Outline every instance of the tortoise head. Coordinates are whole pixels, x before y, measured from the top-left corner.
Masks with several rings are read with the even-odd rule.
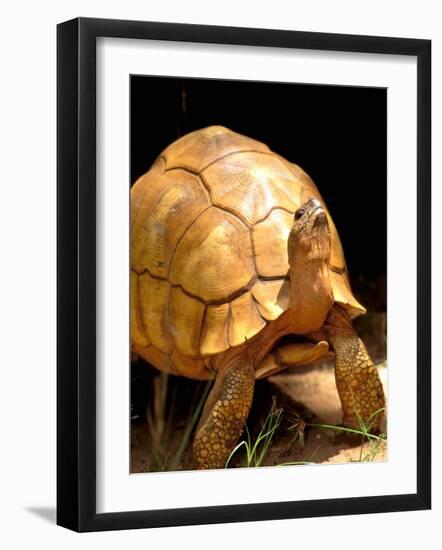
[[[288,258],[291,266],[298,267],[306,262],[318,260],[328,263],[331,253],[331,232],[327,216],[319,200],[312,198],[305,203],[295,212],[293,225],[288,238]]]

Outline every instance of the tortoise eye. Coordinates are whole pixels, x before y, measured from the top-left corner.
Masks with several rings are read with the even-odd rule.
[[[305,211],[304,209],[298,209],[295,214],[295,220],[296,220],[300,219],[303,215]]]

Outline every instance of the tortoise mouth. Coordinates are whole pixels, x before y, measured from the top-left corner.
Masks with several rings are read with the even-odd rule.
[[[312,230],[313,231],[317,230],[322,231],[320,230],[328,229],[328,222],[326,214],[324,210],[320,207],[318,207],[312,212],[311,216],[313,217]]]
[[[308,213],[308,216],[304,224],[300,229],[300,237],[305,236],[302,238],[311,237],[319,237],[325,234],[329,233],[329,225],[327,216],[324,210],[321,205],[315,205],[313,209]]]

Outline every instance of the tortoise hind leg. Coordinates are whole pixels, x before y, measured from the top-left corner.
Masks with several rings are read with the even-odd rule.
[[[252,403],[255,379],[255,372],[252,362],[246,358],[236,358],[219,371],[215,384],[208,397],[197,428],[193,446],[193,455],[195,467],[201,469],[223,468],[229,456],[241,434]]]

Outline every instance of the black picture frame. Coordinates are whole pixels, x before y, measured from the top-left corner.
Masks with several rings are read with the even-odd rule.
[[[331,34],[275,30],[99,19],[79,18],[58,25],[57,32],[57,162],[58,197],[57,288],[57,524],[76,531],[92,531],[264,520],[402,511],[422,510],[431,508],[431,289],[431,233],[431,40]],[[417,493],[366,497],[234,505],[108,513],[96,512],[96,205],[96,37],[109,37],[287,48],[363,53],[391,54],[417,57],[417,383]]]

